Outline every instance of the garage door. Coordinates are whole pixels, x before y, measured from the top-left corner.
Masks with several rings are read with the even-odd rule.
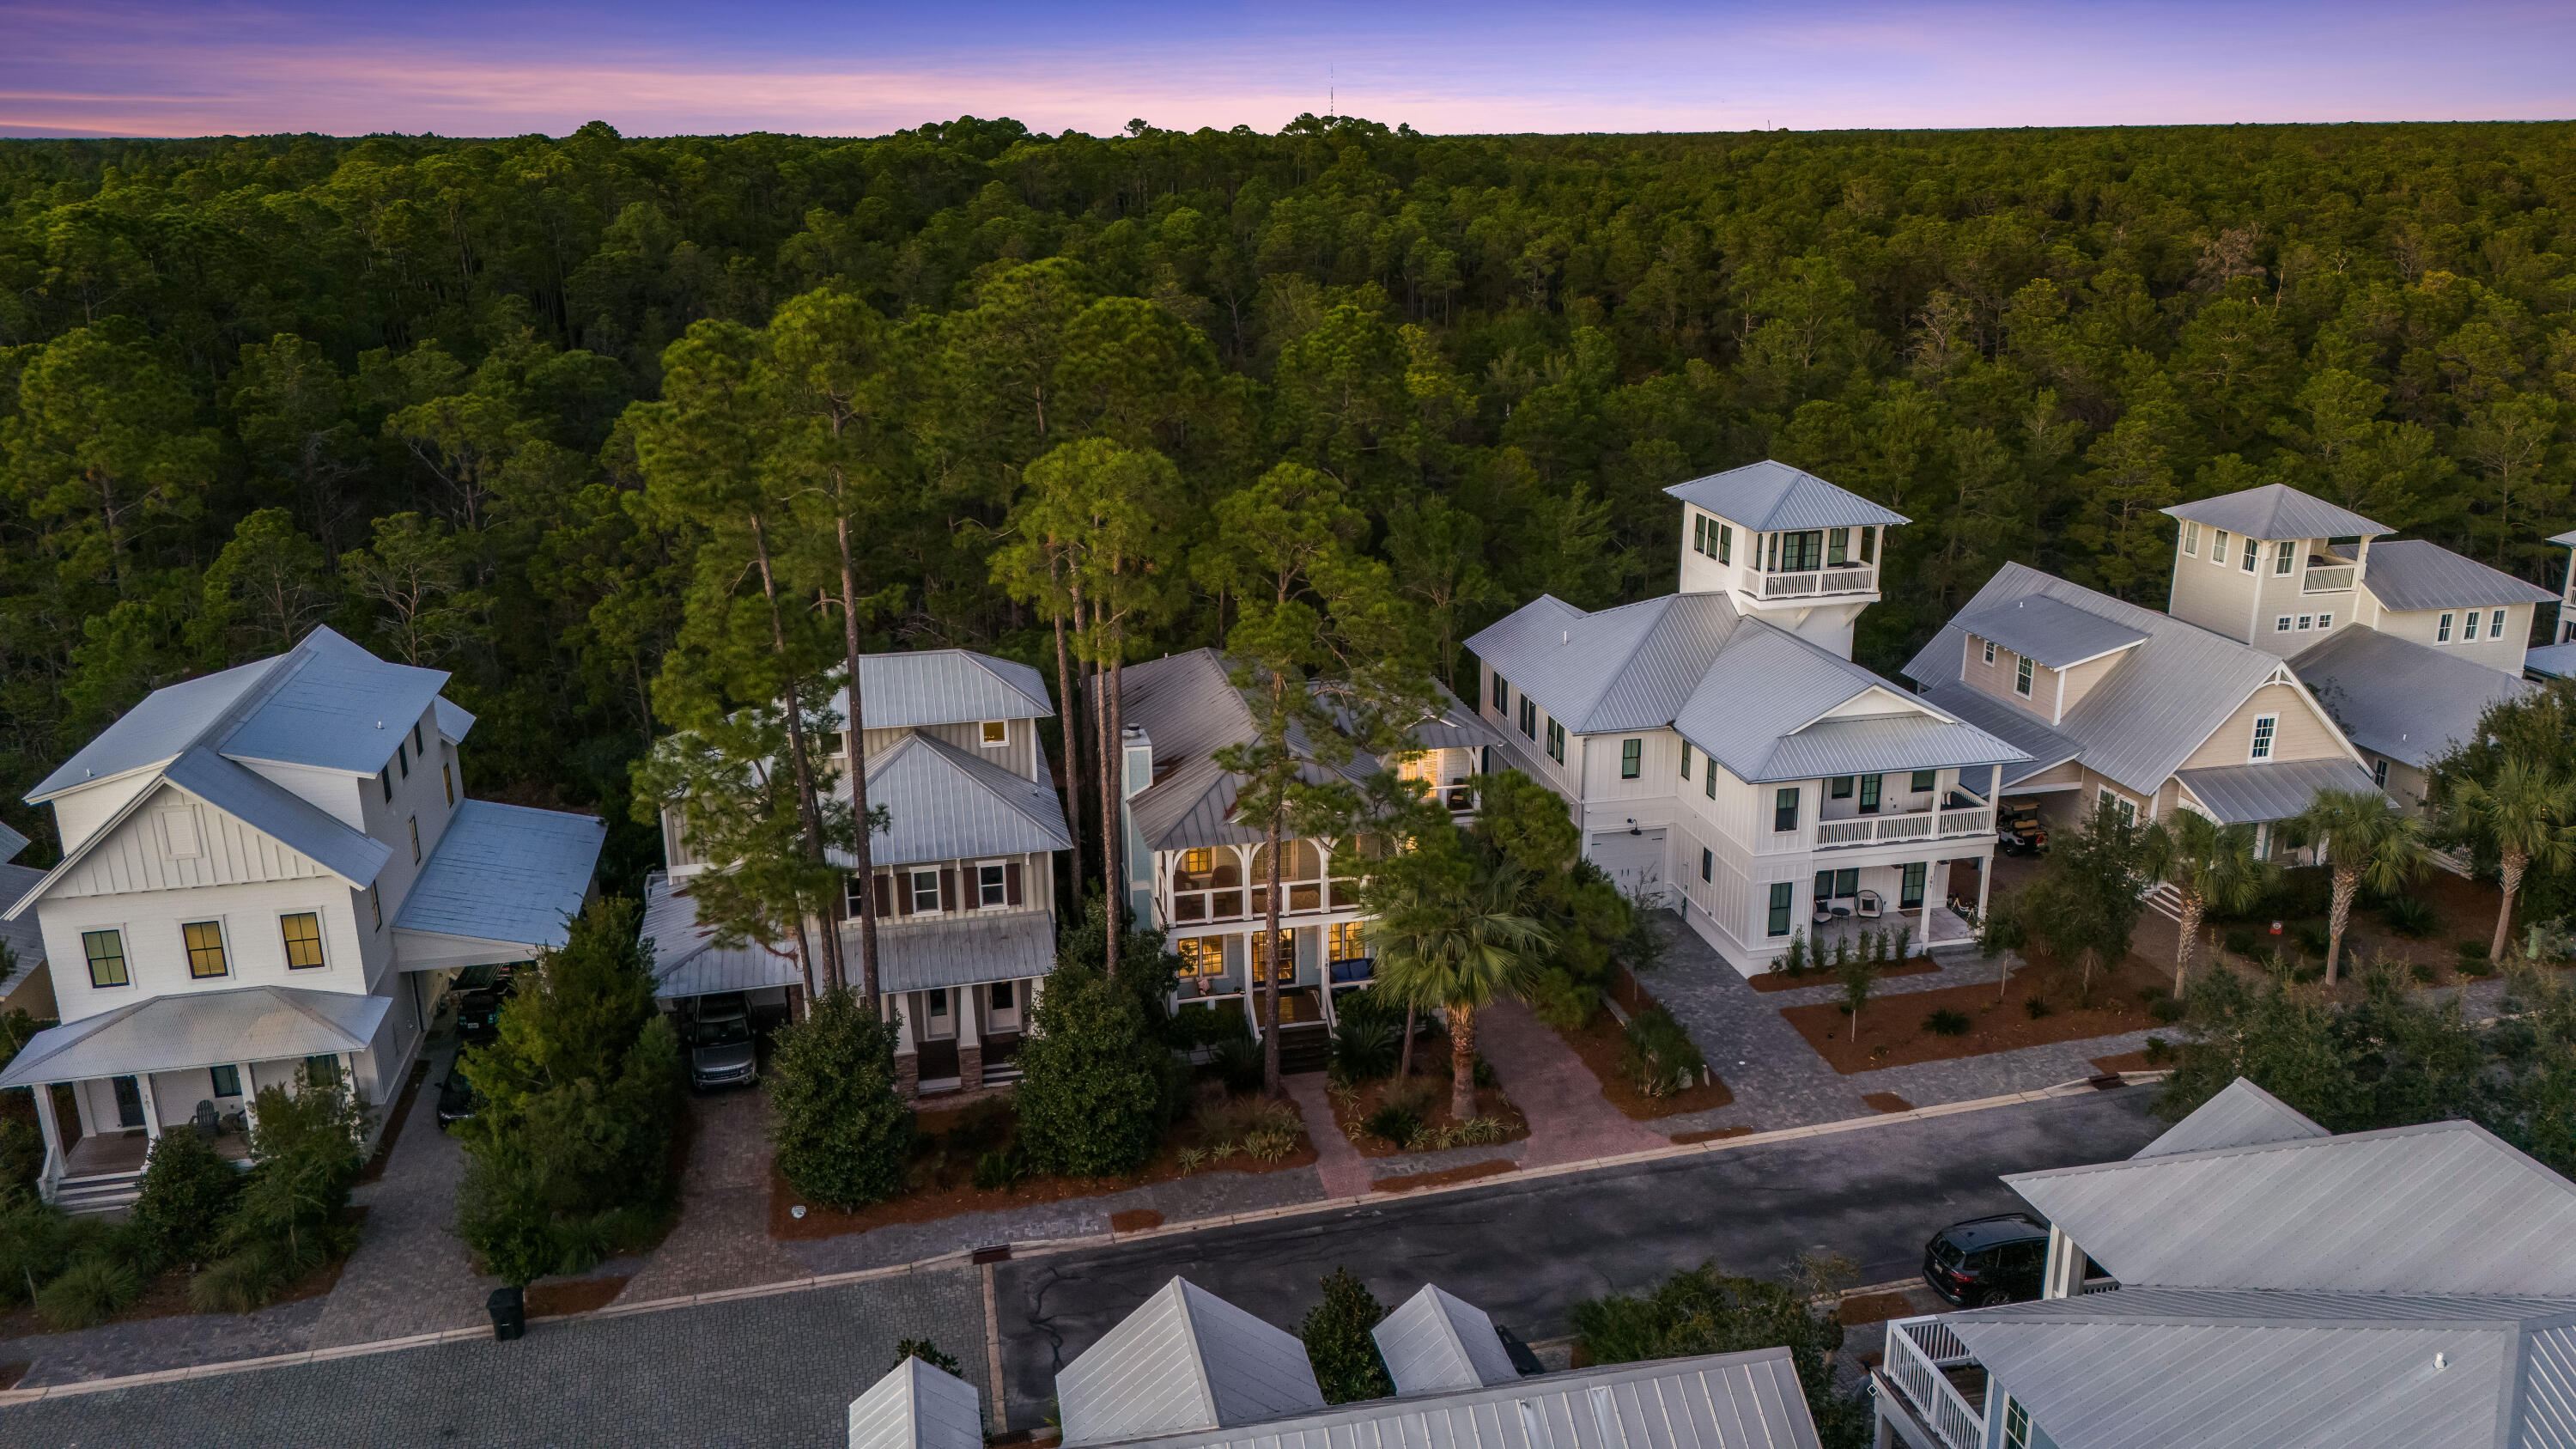
[[[1666,831],[1660,828],[1633,834],[1621,832],[1593,836],[1589,857],[1616,883],[1623,893],[1636,897],[1641,895],[1655,903],[1662,903]]]

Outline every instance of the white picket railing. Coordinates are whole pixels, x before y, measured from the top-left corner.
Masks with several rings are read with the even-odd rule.
[[[1875,569],[1870,567],[1831,569],[1824,571],[1819,592],[1831,593],[1868,591],[1875,588]]]
[[[1850,818],[1818,823],[1815,842],[1818,848],[1853,844],[1907,841],[1984,833],[1992,829],[1991,807],[1964,810],[1928,811]]]
[[[2351,565],[2343,566],[2311,567],[2305,570],[2302,579],[2302,592],[2309,594],[2344,592],[2353,589],[2357,569]]]
[[[1893,1320],[1887,1326],[1885,1371],[1904,1393],[1924,1422],[1949,1449],[1981,1449],[1985,1435],[1984,1414],[1961,1395],[1942,1369],[1974,1361],[1964,1344],[1946,1324],[1933,1317]]]
[[[1875,567],[1847,568],[1763,575],[1763,597],[1767,599],[1869,591],[1875,588]]]
[[[1967,833],[1980,833],[1992,828],[1992,812],[1990,807],[1940,812],[1939,833],[1944,836]]]
[[[1765,575],[1763,579],[1763,597],[1767,599],[1809,595],[1819,592],[1821,573],[1807,572],[1803,573]]]

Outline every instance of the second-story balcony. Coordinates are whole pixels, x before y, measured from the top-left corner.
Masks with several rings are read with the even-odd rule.
[[[2328,563],[2312,560],[2303,572],[2301,590],[2302,594],[2317,594],[2349,592],[2354,588],[2357,570],[2355,565],[2347,563]]]
[[[1939,1316],[1892,1320],[1887,1324],[1883,1376],[1895,1388],[1914,1419],[1947,1449],[1984,1449],[1986,1439],[1987,1374],[1956,1333]]]
[[[1994,829],[1994,807],[1960,791],[1952,791],[1941,808],[1882,813],[1819,821],[1816,826],[1815,844],[1818,849],[1991,835]]]
[[[1214,847],[1185,850],[1171,858],[1164,895],[1167,925],[1182,926],[1262,919],[1269,913],[1268,864],[1261,848]],[[1355,851],[1337,851],[1329,858],[1310,841],[1291,841],[1281,855],[1281,915],[1302,916],[1358,907],[1360,880],[1337,872],[1357,867],[1364,856]]]
[[[1761,596],[1764,600],[1774,600],[1874,592],[1877,586],[1877,569],[1873,566],[1852,566],[1793,572],[1760,574]]]

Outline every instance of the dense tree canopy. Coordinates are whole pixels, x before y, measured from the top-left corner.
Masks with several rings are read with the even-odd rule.
[[[1044,136],[971,117],[860,142],[767,135],[628,141],[600,123],[565,137],[0,142],[0,818],[45,828],[15,797],[77,741],[158,684],[250,657],[324,618],[390,655],[454,670],[480,791],[600,809],[616,828],[609,869],[627,877],[659,848],[627,808],[628,766],[668,724],[657,677],[701,682],[727,706],[776,696],[763,653],[804,673],[842,654],[842,594],[865,595],[866,647],[957,644],[1045,662],[1053,618],[995,578],[1030,461],[1093,436],[1168,460],[1192,506],[1167,521],[1195,562],[1216,534],[1212,504],[1286,461],[1338,482],[1442,669],[1472,629],[1542,589],[1590,608],[1668,588],[1678,517],[1660,487],[1768,454],[1814,469],[1915,519],[1890,542],[1890,600],[1862,622],[1863,661],[1892,666],[2007,557],[2160,604],[2169,502],[2281,478],[2539,581],[2555,579],[2544,537],[2576,522],[2568,423],[2576,404],[2576,130],[2553,124],[1603,137],[1431,137],[1362,121],[1301,118],[1283,131]],[[647,467],[670,448],[664,350],[699,326],[688,367],[718,353],[814,361],[766,392],[760,486],[778,491],[787,648],[774,648],[739,526],[699,510],[646,506]],[[1196,563],[1121,642],[1134,658],[1227,637],[1244,597]],[[846,581],[829,520],[860,509]]]

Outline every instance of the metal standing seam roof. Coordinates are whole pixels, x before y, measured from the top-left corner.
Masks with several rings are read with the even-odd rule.
[[[2137,1160],[2212,1149],[2258,1145],[2331,1136],[2324,1128],[2247,1079],[2240,1076],[2131,1157]]]
[[[871,840],[871,859],[880,866],[1070,849],[1072,842],[1056,790],[926,734],[914,733],[882,751],[867,763],[869,804],[887,810],[890,829]]]
[[[188,991],[156,997],[48,1029],[35,1035],[0,1074],[0,1088],[367,1050],[391,1002],[389,997],[265,985],[210,991]]]
[[[328,629],[316,627],[289,655],[272,691],[217,746],[226,757],[298,764],[353,774],[374,774],[391,759],[414,725],[430,712],[448,673],[385,662]]]
[[[2576,530],[2571,530],[2551,537],[2547,541],[2551,543],[2576,549]]]
[[[2129,652],[2052,728],[2081,745],[2084,766],[2140,796],[2151,796],[2246,699],[2284,666],[2280,659],[2193,624],[2120,601],[2016,563],[2006,563],[1961,613],[2034,594],[2046,594],[2149,636]],[[1967,633],[1954,617],[1903,669],[1906,676],[1930,688],[1959,683]]]
[[[999,908],[946,915],[927,921],[881,917],[877,936],[880,985],[885,992],[896,993],[1042,977],[1053,971],[1055,951],[1053,914],[1042,910]],[[841,924],[845,958],[855,969],[859,937],[856,921]]]
[[[1177,1276],[1056,1374],[1056,1389],[1066,1447],[1176,1434],[1198,1434],[1323,1409],[1326,1405],[1300,1340]]]
[[[2520,678],[2438,649],[2360,625],[2348,625],[2289,660],[2292,670],[2355,745],[2411,766],[2426,766],[2453,742],[2474,739],[2480,719],[2488,708],[2526,694],[2532,687]]]
[[[83,784],[164,762],[200,743],[238,713],[275,673],[291,666],[291,652],[154,690],[54,770],[24,798],[37,804]]]
[[[561,948],[568,939],[569,922],[582,911],[605,839],[605,823],[596,817],[468,799],[460,802],[437,846],[394,917],[394,928],[522,945],[531,951]]]
[[[2064,669],[2143,643],[2149,636],[2143,631],[2110,620],[2048,594],[2028,594],[1963,611],[1954,622],[1971,634],[1991,641],[2053,669]]]
[[[288,846],[356,887],[372,883],[392,852],[391,846],[353,829],[270,780],[200,746],[184,752],[160,771],[163,784],[195,797]],[[159,793],[159,787],[147,787],[64,858],[51,873],[58,880],[113,834],[117,826],[142,811]]]
[[[1055,714],[1043,674],[1031,666],[961,649],[945,649],[860,656],[864,729],[905,728],[999,719],[1048,717]],[[830,707],[846,721],[851,717],[846,683],[836,692]]]
[[[1857,761],[1899,759],[1883,768],[1933,768],[1948,764],[1999,763],[2021,759],[2022,751],[1975,728],[1942,718],[1934,707],[1853,663],[1764,621],[1742,620],[1678,711],[1672,727],[1743,781],[1758,782],[1860,772]],[[1888,714],[1827,720],[1820,717],[1874,690],[1886,693]],[[1908,745],[1921,745],[1936,758],[1914,760],[1901,753]],[[1909,705],[1921,709],[1919,726],[1899,717]]]
[[[1590,734],[1666,727],[1672,723],[1742,621],[1726,596],[1714,592],[1668,595],[1587,615],[1547,595],[1466,640],[1468,648],[1572,733]]]
[[[476,716],[442,696],[435,703],[435,716],[440,733],[451,743],[462,744],[476,721]]]
[[[40,921],[33,912],[13,917],[0,914],[0,945],[5,945],[15,957],[16,969],[0,969],[0,993],[12,989],[25,973],[46,960]],[[45,878],[45,871],[32,867],[0,864],[0,912],[32,891]]]
[[[1968,723],[1946,721],[1929,714],[1913,713],[1826,719],[1777,740],[1761,766],[1752,774],[1738,776],[1752,783],[1786,782],[1840,776],[2025,763],[2026,753]]]
[[[848,1406],[848,1449],[984,1449],[984,1430],[978,1390],[908,1353],[894,1368]]]
[[[2387,609],[2399,612],[2445,608],[2556,602],[2558,595],[2425,540],[2391,540],[2373,543],[2359,581]],[[2337,545],[2330,552],[2347,561],[2355,559],[2358,551],[2353,546]]]
[[[2525,670],[2551,679],[2576,678],[2576,640],[2564,644],[2528,649],[2525,658]]]
[[[1777,1348],[1563,1372],[1452,1394],[1367,1401],[1291,1418],[1133,1441],[1128,1449],[1494,1449],[1817,1449],[1819,1439],[1788,1349]]]
[[[2567,1395],[2576,1300],[2128,1289],[1945,1316],[1942,1320],[2054,1441],[2087,1449],[2155,1449],[2184,1444],[2211,1449],[2408,1449],[2436,1445],[2555,1449],[2576,1443],[2576,1414]]]
[[[2007,790],[2021,781],[2081,756],[2081,743],[2053,729],[2039,717],[1954,679],[1925,689],[1920,696],[1948,714],[1968,722],[2022,751],[2028,758],[2022,763],[2000,767],[1998,789]]]
[[[803,974],[791,946],[766,947],[752,941],[732,946],[717,945],[713,928],[698,923],[694,899],[682,888],[676,888],[665,872],[655,871],[646,876],[644,910],[639,930],[650,954],[657,998],[678,999],[718,993],[803,986]]]
[[[1912,520],[1814,475],[1773,460],[1766,460],[1665,488],[1666,493],[1757,532],[1804,530],[1842,526],[1903,525]]]
[[[1399,1396],[1471,1390],[1518,1382],[1519,1375],[1485,1311],[1432,1285],[1427,1285],[1372,1328],[1372,1338]]]
[[[12,859],[30,843],[28,838],[0,821],[0,865]]]
[[[2576,1296],[2576,1186],[2473,1124],[2454,1121],[2011,1175],[2003,1179],[2127,1288],[2139,1286],[2302,1289],[2361,1292]]]
[[[2168,515],[2264,541],[2383,535],[2392,531],[2384,525],[2283,484],[2276,483],[2234,493],[2184,503],[2160,510]]]
[[[2319,790],[2334,789],[2380,794],[2370,774],[2348,760],[2339,758],[2188,769],[2177,772],[2175,779],[2221,824],[2255,824],[2292,818],[2304,812]]]

